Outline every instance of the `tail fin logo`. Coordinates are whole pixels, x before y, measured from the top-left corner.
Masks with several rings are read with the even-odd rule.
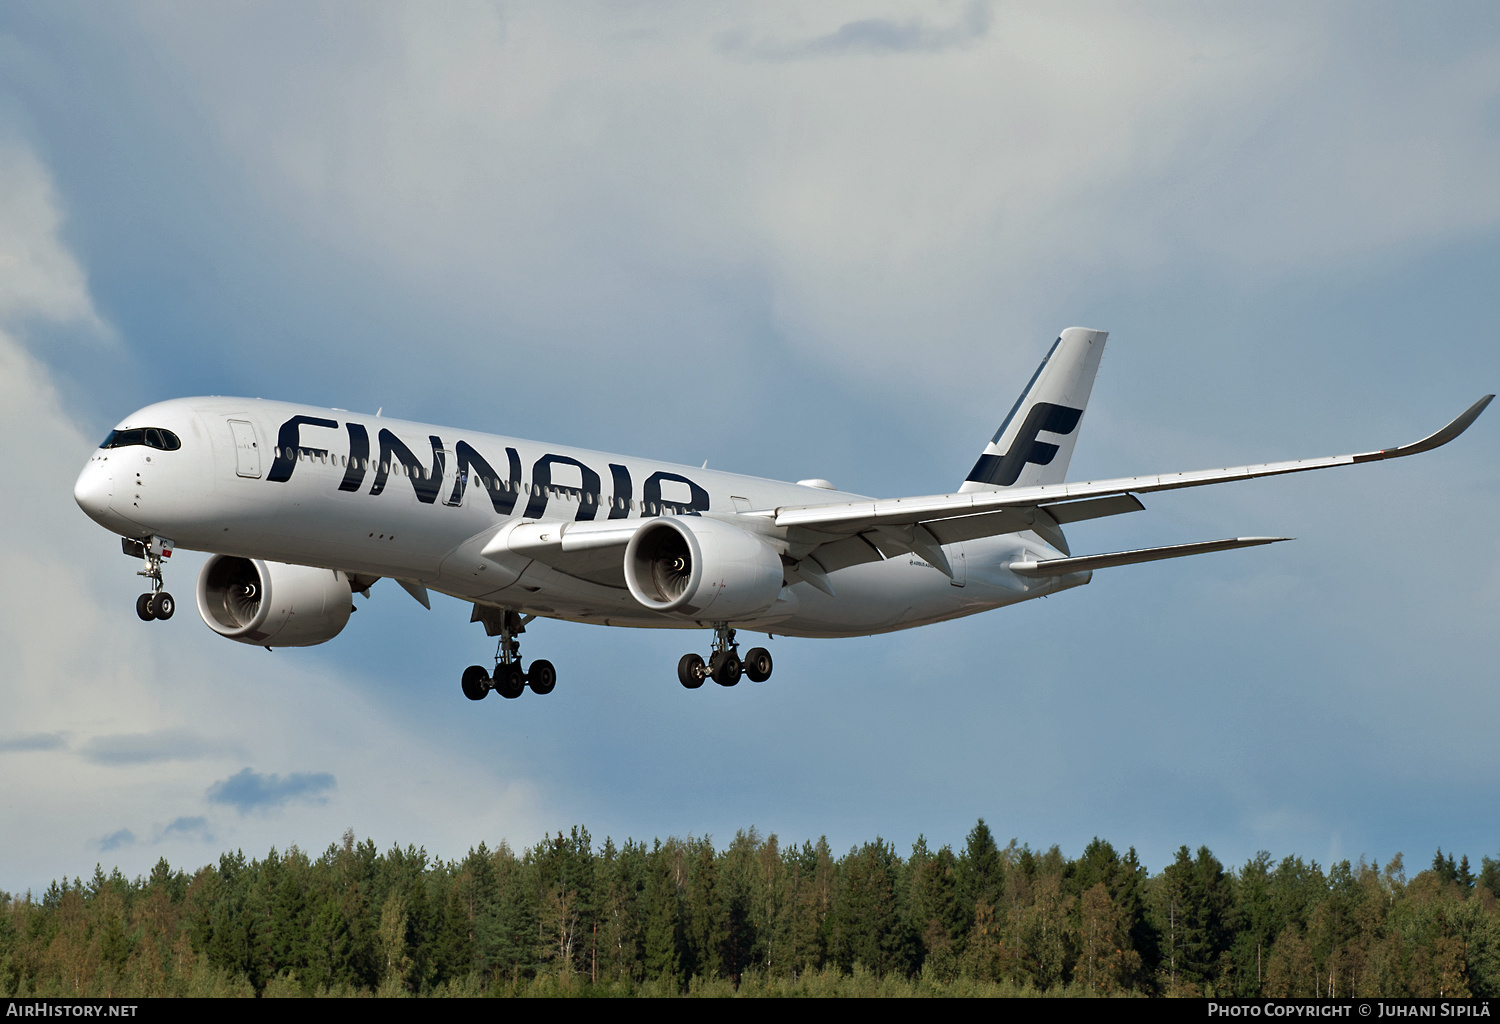
[[[983,453],[966,479],[970,482],[1009,487],[1016,482],[1027,463],[1045,466],[1051,463],[1059,451],[1060,446],[1036,439],[1042,431],[1063,435],[1070,434],[1076,429],[1081,419],[1083,410],[1046,402],[1037,402],[1028,412],[1008,451],[1004,455]]]

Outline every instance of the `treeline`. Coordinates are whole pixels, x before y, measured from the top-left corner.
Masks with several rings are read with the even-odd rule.
[[[672,994],[999,994],[1319,996],[1500,996],[1500,859],[1484,858],[1479,873],[1439,851],[1430,868],[1408,880],[1399,854],[1386,867],[1343,861],[1328,869],[1292,856],[1275,863],[1265,852],[1229,871],[1205,848],[1179,850],[1173,863],[1151,876],[1135,856],[1096,839],[1076,859],[1011,843],[1001,849],[981,819],[961,849],[931,849],[920,837],[906,858],[881,838],[836,857],[825,841],[783,847],[774,836],[742,831],[721,851],[707,839],[595,844],[579,827],[520,852],[481,845],[459,861],[434,860],[413,846],[381,852],[349,833],[315,859],[295,848],[254,860],[237,851],[189,876],[160,860],[149,877],[130,881],[117,872],[52,884],[40,899],[0,894],[0,996]]]

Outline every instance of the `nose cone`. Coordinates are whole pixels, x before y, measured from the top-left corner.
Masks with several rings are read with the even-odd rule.
[[[74,493],[75,501],[83,511],[100,524],[108,526],[114,518],[111,508],[112,498],[112,480],[107,462],[96,458],[86,465],[75,484]]]

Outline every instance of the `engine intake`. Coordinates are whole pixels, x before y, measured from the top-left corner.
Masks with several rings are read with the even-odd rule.
[[[343,630],[353,609],[352,594],[348,578],[340,571],[216,554],[203,565],[197,584],[197,605],[204,622],[221,636],[248,644],[283,647],[316,645],[332,639]]]
[[[754,617],[774,605],[784,582],[780,556],[760,538],[723,521],[693,516],[667,516],[647,523],[634,534],[625,551],[624,572],[631,594],[648,609],[699,619],[730,621]]]

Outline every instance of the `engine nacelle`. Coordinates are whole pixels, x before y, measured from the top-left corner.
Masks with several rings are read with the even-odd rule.
[[[205,623],[221,636],[248,644],[283,647],[316,645],[332,639],[344,628],[354,607],[349,579],[340,571],[216,554],[205,563],[197,580],[197,607]]]
[[[696,619],[726,622],[754,617],[772,607],[783,585],[783,568],[779,555],[759,537],[720,520],[691,516],[666,516],[644,524],[628,542],[624,559],[624,574],[631,593],[645,608]]]

